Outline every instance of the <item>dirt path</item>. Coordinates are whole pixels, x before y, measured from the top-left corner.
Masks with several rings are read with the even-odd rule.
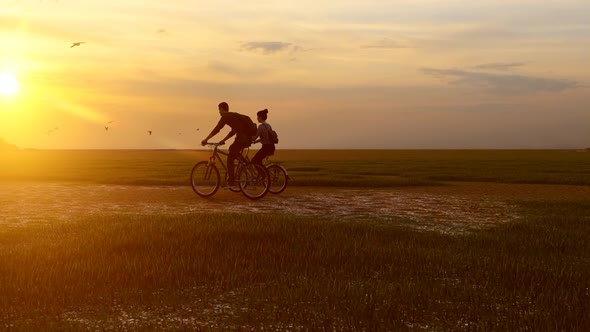
[[[291,187],[278,196],[271,194],[259,201],[250,201],[240,194],[222,190],[210,199],[199,198],[189,187],[125,186],[49,183],[0,183],[0,225],[14,226],[32,223],[43,223],[65,221],[74,218],[96,215],[184,215],[207,212],[224,213],[233,212],[280,213],[331,218],[343,221],[370,220],[374,222],[407,224],[419,228],[454,233],[487,227],[519,218],[518,206],[512,200],[580,200],[590,196],[590,186],[519,185],[480,183],[458,183],[435,187],[406,187],[379,189]]]

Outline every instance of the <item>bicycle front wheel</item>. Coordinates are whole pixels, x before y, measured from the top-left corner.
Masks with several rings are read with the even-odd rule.
[[[270,183],[269,192],[275,194],[279,194],[285,190],[287,186],[288,182],[288,178],[286,170],[281,166],[274,164],[272,164],[266,167],[270,177]]]
[[[215,165],[210,165],[208,161],[203,161],[196,164],[193,168],[191,172],[191,185],[195,193],[203,197],[209,197],[215,194],[219,188],[220,184],[220,175],[218,170]]]
[[[266,195],[270,186],[270,177],[265,167],[258,164],[247,164],[241,168],[238,174],[239,187],[243,194],[248,198],[254,200],[260,199]]]

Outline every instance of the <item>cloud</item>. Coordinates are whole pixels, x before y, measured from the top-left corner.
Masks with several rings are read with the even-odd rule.
[[[446,69],[423,68],[422,73],[436,77],[451,84],[479,88],[489,93],[503,95],[513,95],[532,94],[540,92],[558,92],[579,87],[579,83],[573,80],[548,78],[521,75],[466,71],[459,69]]]
[[[448,112],[480,112],[492,114],[497,114],[503,112],[513,112],[517,110],[525,110],[530,108],[532,106],[525,103],[513,103],[491,102],[480,102],[479,100],[473,101],[466,101],[462,100],[455,104],[441,104],[421,106],[416,107],[416,110],[425,111]]]
[[[472,68],[479,69],[502,70],[508,70],[513,68],[516,67],[524,66],[525,64],[526,63],[518,62],[512,62],[508,63],[502,62],[498,62],[494,63],[488,63],[475,66]]]
[[[266,74],[269,72],[266,68],[263,68],[259,66],[254,67],[250,66],[246,67],[240,67],[226,63],[217,61],[209,61],[208,65],[208,69],[214,72],[219,73],[225,74],[236,77],[242,77],[246,76],[251,77],[255,77]]]
[[[364,45],[360,47],[365,48],[375,48],[388,49],[407,48],[411,48],[411,47],[400,43],[392,39],[388,38],[384,38],[379,41],[372,44]]]
[[[243,43],[242,46],[243,49],[251,51],[262,51],[263,54],[273,54],[282,51],[288,50],[292,44],[284,42],[276,41],[270,41],[266,42],[251,42]],[[296,51],[299,47],[294,46]]]

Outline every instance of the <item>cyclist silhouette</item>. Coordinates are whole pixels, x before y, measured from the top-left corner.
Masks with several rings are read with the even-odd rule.
[[[262,147],[256,154],[253,158],[251,162],[256,163],[262,165],[262,160],[267,157],[273,155],[275,151],[275,145],[272,141],[269,134],[272,127],[266,121],[268,115],[268,111],[269,110],[265,109],[257,112],[257,119],[260,124],[258,128],[257,134],[254,138],[254,143],[262,142]]]
[[[231,131],[218,143],[224,144],[226,140],[236,135],[235,140],[229,148],[229,153],[227,158],[228,178],[228,182],[224,188],[235,187],[234,178],[234,161],[238,156],[241,150],[250,146],[252,142],[252,137],[248,133],[247,124],[244,123],[244,119],[245,115],[233,112],[229,112],[229,105],[225,102],[221,102],[218,106],[218,108],[221,118],[218,123],[211,132],[201,143],[203,146],[207,144],[209,139],[216,135],[225,125],[231,126]]]

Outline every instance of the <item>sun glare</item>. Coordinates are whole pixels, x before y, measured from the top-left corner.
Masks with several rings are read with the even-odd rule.
[[[17,79],[11,73],[5,72],[0,72],[0,95],[8,96],[13,95],[15,95],[18,91],[19,85]]]

